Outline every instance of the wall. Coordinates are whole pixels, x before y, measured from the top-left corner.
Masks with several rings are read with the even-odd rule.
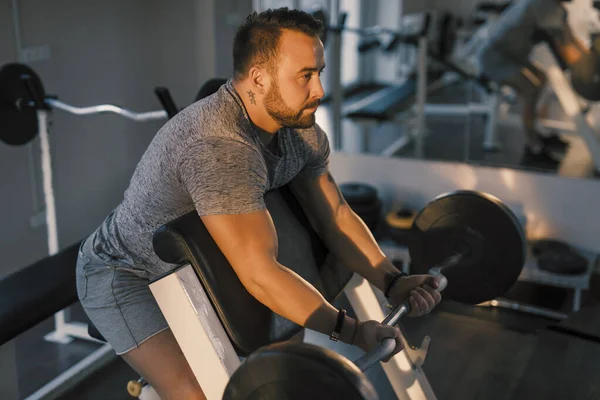
[[[51,59],[29,64],[43,80],[47,93],[56,94],[65,102],[81,106],[109,103],[121,105],[131,110],[144,111],[161,109],[153,91],[154,87],[161,85],[170,88],[177,104],[182,107],[192,101],[200,85],[215,74],[215,36],[213,2],[201,0],[179,0],[167,3],[159,0],[131,0],[126,2],[111,0],[101,2],[22,0],[19,4],[23,46],[50,45]],[[120,201],[139,158],[163,122],[134,123],[115,115],[73,116],[58,110],[54,112],[51,139],[59,236],[59,243],[62,248],[88,235]],[[35,161],[39,156],[39,144],[37,140],[28,146],[10,147],[0,143],[0,194],[0,216],[0,252],[3,261],[0,265],[0,277],[42,258],[47,252],[45,226],[32,227],[30,220],[35,211],[43,209],[40,192],[41,177],[37,161],[30,169],[29,156],[31,151]],[[0,60],[2,64],[15,60],[16,54],[11,15],[11,2],[3,0],[0,4]],[[37,189],[32,191],[32,172]]]
[[[594,180],[571,179],[550,174],[533,173],[509,169],[483,167],[465,164],[367,156],[348,155],[337,151],[332,157],[331,170],[333,175],[338,183],[353,181],[366,182],[378,188],[384,201],[384,210],[398,209],[402,205],[415,209],[421,209],[432,199],[440,194],[460,189],[485,191],[499,198],[520,217],[524,215],[526,219],[527,234],[530,239],[549,237],[560,239],[594,252],[600,252],[600,214],[598,210],[598,200],[600,196],[600,184]]]
[[[233,73],[233,64],[232,45],[237,27],[242,23],[245,17],[253,11],[252,5],[252,1],[246,0],[221,0],[214,2],[215,25],[214,23],[216,43],[215,41],[216,55],[216,75],[222,77],[230,77]]]

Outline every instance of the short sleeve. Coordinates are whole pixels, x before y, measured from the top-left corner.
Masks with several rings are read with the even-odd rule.
[[[264,194],[266,190],[268,177],[265,163],[261,156],[256,150],[245,144],[234,140],[219,138],[204,138],[185,148],[181,155],[178,170],[179,179],[181,184],[191,197],[199,215],[240,214],[252,212],[265,209]]]
[[[314,134],[309,138],[306,141],[307,160],[305,165],[299,175],[304,178],[315,178],[327,172],[330,154],[330,147],[327,135],[319,125],[315,124]]]

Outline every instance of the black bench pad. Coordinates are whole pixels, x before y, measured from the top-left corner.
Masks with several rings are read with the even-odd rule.
[[[193,267],[237,353],[242,356],[246,356],[262,346],[288,339],[302,330],[299,326],[273,312],[249,294],[239,280],[235,272],[206,229],[197,213],[193,211],[159,228],[155,233],[153,243],[155,252],[163,261],[181,266],[190,262]],[[328,301],[332,301],[340,294],[352,275],[350,271],[340,266],[330,254],[317,234],[312,228],[296,199],[288,186],[266,193],[265,201],[276,228],[279,244],[278,262],[293,270],[318,289]]]
[[[346,118],[355,119],[372,119],[380,122],[394,119],[395,115],[400,112],[405,111],[413,105],[417,84],[416,79],[410,78],[401,85],[395,86],[390,86],[380,90],[352,104],[345,108],[344,113]]]
[[[76,243],[51,257],[47,257],[0,280],[0,345],[10,340],[63,309],[78,301],[76,289],[76,265],[80,243]]]

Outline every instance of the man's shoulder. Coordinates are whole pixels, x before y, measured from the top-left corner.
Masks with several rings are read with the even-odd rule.
[[[204,139],[214,142],[219,141],[235,141],[249,145],[251,145],[248,134],[250,127],[247,120],[239,106],[231,96],[224,86],[220,88],[217,92],[188,106],[180,112],[177,116],[173,118],[173,122],[180,127],[179,128],[187,131],[191,142]]]

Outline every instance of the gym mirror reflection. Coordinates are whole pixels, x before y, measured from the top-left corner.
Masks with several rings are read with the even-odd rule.
[[[330,26],[326,45],[329,63],[336,71],[327,71],[325,82],[330,90],[321,111],[322,123],[327,125],[340,149],[347,152],[454,162],[540,172],[567,177],[595,179],[600,168],[600,143],[597,102],[599,95],[596,41],[600,27],[597,4],[589,0],[553,2],[552,9],[538,11],[505,1],[487,2],[387,2],[384,7],[373,7],[351,1],[335,2],[345,19],[342,27],[328,12],[325,16]]]

